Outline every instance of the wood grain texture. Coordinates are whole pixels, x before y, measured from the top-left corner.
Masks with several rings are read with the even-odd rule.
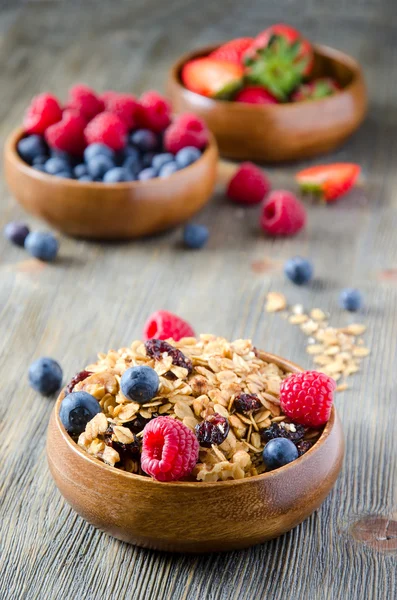
[[[308,228],[297,239],[266,240],[257,229],[258,211],[229,206],[220,192],[196,220],[211,226],[211,241],[203,252],[187,253],[180,248],[180,231],[136,243],[96,245],[62,237],[60,258],[54,265],[42,266],[1,239],[0,337],[2,393],[0,397],[1,464],[0,469],[0,598],[8,600],[86,599],[249,600],[253,598],[323,600],[391,599],[397,596],[396,554],[357,539],[362,527],[353,525],[365,518],[397,520],[397,419],[395,407],[397,336],[397,257],[395,233],[397,225],[397,91],[393,76],[397,66],[397,53],[393,50],[396,33],[396,5],[394,0],[362,0],[347,4],[344,0],[251,1],[248,6],[239,0],[168,0],[135,0],[131,2],[37,2],[6,8],[6,23],[0,13],[0,142],[18,123],[31,95],[48,88],[62,96],[73,81],[82,80],[101,88],[140,91],[150,86],[163,89],[168,67],[184,51],[236,35],[250,35],[262,27],[287,18],[317,41],[341,49],[363,62],[370,95],[370,114],[361,129],[338,151],[326,159],[359,161],[366,175],[366,186],[331,208],[311,207]],[[292,532],[283,537],[248,550],[204,557],[178,556],[135,548],[110,538],[89,526],[66,505],[52,482],[45,460],[45,433],[53,403],[29,390],[26,379],[27,364],[42,354],[60,359],[67,378],[93,359],[95,351],[120,346],[139,336],[147,314],[161,306],[179,313],[193,323],[198,331],[210,331],[229,337],[251,336],[257,345],[310,368],[311,363],[304,351],[306,337],[282,319],[263,312],[265,297],[269,289],[285,291],[290,301],[331,311],[333,323],[346,325],[352,318],[336,308],[339,287],[352,284],[360,288],[366,296],[367,343],[373,350],[351,390],[339,395],[336,402],[344,425],[347,445],[343,470],[334,490],[319,511]],[[299,254],[313,257],[318,278],[308,289],[295,288],[285,282],[281,270],[284,259]],[[1,182],[0,225],[24,216]],[[291,187],[293,167],[269,169],[274,187]],[[30,218],[32,226],[44,226]]]

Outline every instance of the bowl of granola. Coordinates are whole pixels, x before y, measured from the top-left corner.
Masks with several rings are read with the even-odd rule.
[[[344,445],[341,423],[331,399],[334,382],[322,374],[304,371],[290,361],[256,349],[249,340],[228,341],[211,335],[203,335],[197,339],[136,341],[129,347],[98,355],[98,360],[76,375],[58,397],[48,428],[47,454],[50,471],[62,495],[81,516],[94,526],[117,538],[139,546],[163,550],[186,552],[226,551],[247,547],[281,535],[300,523],[319,507],[334,485],[342,465]],[[314,402],[317,392],[321,397],[310,417],[307,403]],[[306,399],[304,410],[298,405],[304,392]]]

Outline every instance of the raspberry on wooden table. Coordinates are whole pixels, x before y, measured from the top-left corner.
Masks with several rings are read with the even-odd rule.
[[[57,98],[51,94],[47,93],[42,93],[33,98],[25,114],[23,125],[26,133],[43,135],[48,127],[56,123],[62,119],[62,110]]]
[[[69,90],[68,105],[67,103],[68,108],[76,111],[88,122],[104,110],[104,103],[89,86],[82,84],[76,84]]]
[[[147,340],[154,338],[162,340],[170,339],[171,338],[177,341],[184,337],[195,337],[195,332],[187,321],[168,311],[160,310],[149,316],[144,326],[144,339]]]
[[[274,190],[269,195],[263,206],[260,224],[263,230],[271,235],[280,236],[285,236],[294,235],[304,227],[306,222],[306,211],[304,205],[299,201],[295,195],[288,191],[282,190]]]
[[[139,116],[138,118],[140,126],[148,129],[154,132],[159,133],[166,129],[171,122],[171,106],[164,97],[155,91],[146,91],[140,98],[140,108],[138,112]]]
[[[178,480],[190,474],[197,462],[199,451],[199,444],[193,432],[181,422],[169,417],[157,417],[148,423],[143,430],[143,436],[141,460],[142,470],[146,473],[159,481],[169,481]]]
[[[183,148],[188,146],[197,148],[201,150],[207,145],[209,138],[209,134],[208,129],[204,121],[200,118],[193,114],[185,113],[179,117],[166,129],[164,137],[164,146],[167,151],[176,154]]]
[[[229,182],[226,193],[229,199],[237,203],[251,205],[260,203],[271,189],[271,184],[264,172],[259,168],[250,162],[244,162],[239,167]]]
[[[329,420],[333,401],[333,396],[336,386],[335,380],[325,374],[315,371],[308,371],[291,374],[282,382],[280,388],[280,405],[284,413],[293,421],[307,427],[317,427],[323,425]]]
[[[101,143],[116,151],[121,150],[126,146],[127,140],[127,128],[124,122],[116,115],[109,112],[102,112],[92,119],[85,129],[85,136],[87,144]]]

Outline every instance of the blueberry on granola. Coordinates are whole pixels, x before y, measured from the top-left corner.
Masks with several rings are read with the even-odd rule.
[[[142,366],[135,366],[128,369],[124,372],[121,378],[121,390],[125,397],[140,404],[144,404],[150,401],[157,393],[159,386],[159,377],[155,370],[148,366],[144,365]]]
[[[276,438],[269,441],[266,445],[263,451],[263,460],[268,470],[273,470],[283,466],[297,459],[298,457],[298,451],[295,445],[291,440],[284,438]]]
[[[147,341],[146,340],[145,345],[146,351],[148,356],[157,360],[161,360],[163,358],[163,354],[167,354],[171,356],[173,365],[181,367],[187,369],[189,374],[192,372],[192,364],[191,360],[184,355],[180,350],[174,347],[166,341],[158,339],[151,339]]]
[[[254,412],[262,408],[262,404],[256,394],[250,394],[240,393],[234,400],[234,407],[238,413],[247,413]]]
[[[210,448],[213,444],[218,446],[224,442],[229,432],[230,427],[227,419],[216,413],[215,414],[208,416],[207,419],[197,425],[195,429],[196,435],[200,446],[206,447]]]
[[[59,413],[61,421],[68,433],[73,436],[76,436],[80,434],[84,431],[87,424],[95,415],[101,412],[101,408],[99,403],[94,396],[84,391],[80,391],[70,393],[62,400]]]

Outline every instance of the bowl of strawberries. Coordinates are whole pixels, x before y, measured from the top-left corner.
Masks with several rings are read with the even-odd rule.
[[[25,209],[67,234],[79,237],[99,239],[128,239],[158,232],[186,221],[209,201],[215,184],[218,152],[215,140],[202,119],[194,114],[186,114],[173,118],[169,102],[155,91],[145,92],[139,99],[132,95],[110,91],[99,94],[84,84],[77,84],[70,89],[68,98],[64,104],[50,93],[43,93],[33,98],[25,114],[23,126],[12,132],[6,142],[4,154],[5,176],[12,194]]]
[[[367,108],[367,95],[361,67],[353,58],[337,50],[322,45],[314,45],[292,26],[277,23],[263,31],[255,38],[239,38],[220,45],[199,49],[180,58],[169,73],[168,92],[175,112],[194,112],[204,119],[216,138],[221,154],[227,158],[273,162],[303,159],[333,150],[347,139],[362,124]]]

